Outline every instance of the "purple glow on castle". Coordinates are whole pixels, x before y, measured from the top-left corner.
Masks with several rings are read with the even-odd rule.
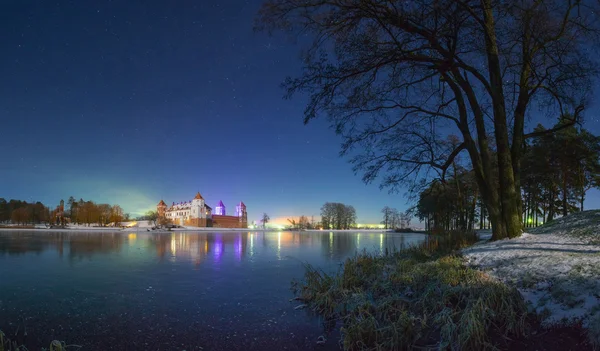
[[[226,210],[225,206],[222,201],[219,201],[218,205],[216,206],[215,213],[217,215],[226,215]]]

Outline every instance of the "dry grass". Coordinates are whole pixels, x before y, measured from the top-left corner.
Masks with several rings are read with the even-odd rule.
[[[331,275],[307,265],[304,281],[292,283],[296,294],[316,312],[327,320],[338,320],[342,322],[342,343],[345,350],[385,350],[436,349],[471,350],[494,349],[491,339],[491,335],[521,335],[524,331],[527,312],[526,306],[517,290],[507,286],[479,271],[466,267],[462,258],[453,252],[477,240],[474,234],[462,235],[454,233],[446,237],[431,239],[421,245],[390,254],[380,256],[363,253],[347,260],[339,273]]]
[[[18,345],[16,341],[10,340],[0,329],[0,351],[29,351],[24,345]],[[50,343],[49,348],[42,348],[42,351],[65,351],[71,348],[82,348],[78,345],[67,345],[63,342],[55,340]]]

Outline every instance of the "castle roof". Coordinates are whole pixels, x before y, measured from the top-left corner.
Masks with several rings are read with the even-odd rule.
[[[247,206],[242,202],[240,202],[240,206],[245,208]]]
[[[212,208],[206,204],[205,203],[205,208],[209,209],[207,210],[212,210]]]
[[[158,202],[158,206],[167,206],[165,202],[161,199],[159,203]]]
[[[199,192],[198,191],[194,199],[198,199],[199,200],[203,199],[203,198]]]
[[[220,200],[217,206],[218,207],[225,207],[222,201],[223,200]]]

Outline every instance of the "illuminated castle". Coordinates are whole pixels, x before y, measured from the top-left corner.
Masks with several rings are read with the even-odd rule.
[[[157,210],[159,217],[163,217],[175,225],[203,227],[238,228],[247,228],[247,213],[245,204],[241,201],[236,207],[235,217],[226,215],[226,208],[221,200],[216,208],[215,214],[212,214],[212,208],[206,204],[199,191],[192,201],[178,203],[174,203],[169,207],[162,199],[157,206]]]

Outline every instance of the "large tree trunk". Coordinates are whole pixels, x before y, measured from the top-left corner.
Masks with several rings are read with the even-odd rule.
[[[553,221],[555,209],[554,208],[554,192],[552,188],[549,192],[549,196],[548,213],[547,217],[545,221],[546,223],[551,221],[552,219]]]
[[[519,237],[522,233],[522,227],[520,209],[520,190],[517,183],[516,185],[508,133],[506,109],[503,90],[502,71],[499,56],[499,51],[496,38],[493,8],[490,0],[483,0],[484,9],[485,35],[493,108],[494,133],[497,148],[500,206],[492,203],[488,204],[493,231],[492,240]],[[497,212],[493,214],[492,209]]]
[[[481,202],[480,205],[480,223],[479,228],[480,230],[484,228],[485,223],[484,222],[484,211],[483,202]]]

